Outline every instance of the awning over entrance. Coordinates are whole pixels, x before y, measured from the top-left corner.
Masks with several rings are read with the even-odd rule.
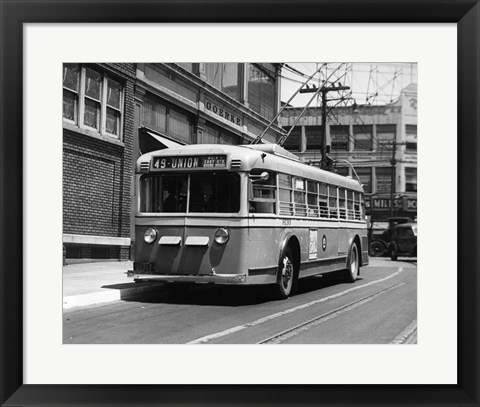
[[[139,147],[142,154],[153,151],[158,150],[177,147],[185,144],[174,141],[165,137],[159,135],[145,129],[142,129],[139,133]]]
[[[158,135],[149,131],[146,131],[146,133],[152,137],[157,141],[165,147],[163,148],[168,148],[177,147],[182,145],[184,144],[176,142],[164,137]]]

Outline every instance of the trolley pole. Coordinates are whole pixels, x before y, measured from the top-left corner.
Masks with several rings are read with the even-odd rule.
[[[351,88],[348,86],[333,86],[329,87],[323,86],[322,87],[319,92],[321,93],[322,101],[321,109],[322,129],[321,159],[321,169],[328,169],[329,165],[329,160],[326,153],[327,148],[326,139],[327,105],[327,93],[333,91],[337,91],[348,90]],[[308,93],[317,92],[319,89],[314,86],[311,88],[305,88],[300,90],[300,93]]]

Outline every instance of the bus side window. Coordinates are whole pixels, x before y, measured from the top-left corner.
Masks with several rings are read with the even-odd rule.
[[[249,183],[250,183],[250,190],[249,213],[276,213],[276,174],[269,172],[269,176],[267,180],[260,179],[259,176],[266,170],[258,169],[253,169],[250,174],[251,176]]]
[[[289,216],[293,215],[292,189],[292,176],[290,175],[278,173],[279,193],[279,211],[280,215],[289,215]]]
[[[355,215],[353,205],[353,194],[354,194],[352,190],[347,190],[347,217],[349,220],[353,220],[355,219]]]
[[[343,188],[338,188],[339,202],[338,200],[339,210],[339,218],[344,219],[346,219],[346,203],[345,196],[346,190]]]
[[[329,217],[332,218],[338,218],[338,210],[337,187],[330,185],[328,186],[329,196]]]
[[[323,183],[320,183],[319,188],[319,203],[320,217],[324,218],[328,218],[329,217],[328,208],[328,192],[327,185]]]
[[[298,178],[294,178],[294,212],[296,216],[307,216],[307,206],[305,203],[305,180]]]
[[[308,180],[307,183],[307,199],[308,211],[307,215],[310,217],[317,217],[319,216],[318,197],[318,183],[313,181]]]

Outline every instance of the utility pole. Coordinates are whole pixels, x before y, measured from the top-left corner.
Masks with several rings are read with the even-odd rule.
[[[390,199],[390,217],[393,217],[394,201],[395,184],[396,174],[396,139],[394,138],[392,146],[391,168],[391,178]]]
[[[326,170],[329,166],[329,160],[326,154],[327,147],[326,142],[326,133],[327,111],[327,93],[333,91],[337,91],[348,90],[351,88],[348,86],[343,86],[342,87],[340,83],[339,86],[332,86],[330,87],[324,86],[319,90],[314,86],[311,88],[308,87],[300,90],[300,93],[305,93],[320,92],[322,99],[321,111],[322,125],[322,129],[321,162],[321,168]]]

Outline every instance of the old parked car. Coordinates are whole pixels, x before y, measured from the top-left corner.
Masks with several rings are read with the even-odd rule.
[[[414,221],[410,218],[406,217],[393,217],[383,221],[372,221],[369,231],[369,255],[372,257],[380,257],[388,255],[388,248],[391,241],[393,228],[399,224],[410,223]]]
[[[399,256],[416,257],[417,255],[417,237],[418,231],[416,223],[406,223],[395,226],[392,231],[392,238],[388,248],[389,255],[392,260],[396,260]]]

